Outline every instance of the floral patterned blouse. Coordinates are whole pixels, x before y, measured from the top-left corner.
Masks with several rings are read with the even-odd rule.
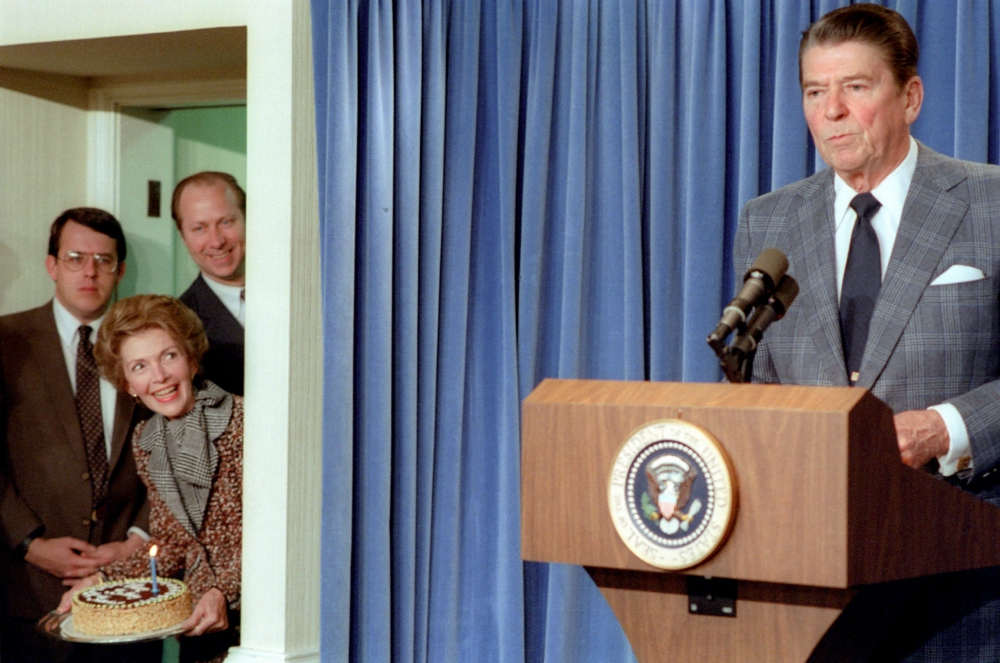
[[[189,587],[195,603],[210,589],[216,587],[222,592],[230,609],[239,609],[240,601],[242,513],[242,480],[243,398],[234,395],[231,417],[225,431],[214,443],[218,451],[218,464],[201,527],[197,537],[192,536],[173,515],[159,494],[149,475],[149,454],[138,446],[146,421],[135,428],[132,440],[138,474],[147,488],[150,505],[150,544],[158,545],[157,570],[159,575],[183,579]],[[110,579],[148,576],[150,571],[148,545],[131,556],[102,567],[101,571]]]

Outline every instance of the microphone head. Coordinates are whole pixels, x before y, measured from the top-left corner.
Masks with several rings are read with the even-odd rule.
[[[744,277],[744,282],[753,276],[757,271],[766,284],[768,289],[770,289],[783,278],[788,268],[788,261],[786,256],[779,250],[775,248],[766,248],[761,252]]]
[[[776,319],[780,319],[792,304],[799,292],[799,287],[796,280],[790,275],[785,275],[778,284],[776,289],[771,298],[771,304],[777,315]]]

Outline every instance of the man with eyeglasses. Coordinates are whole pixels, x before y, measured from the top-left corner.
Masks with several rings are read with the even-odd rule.
[[[98,376],[91,351],[103,316],[125,270],[126,244],[121,226],[111,214],[95,208],[73,208],[60,215],[51,226],[46,268],[55,285],[54,300],[37,308],[0,318],[0,534],[0,587],[3,601],[0,616],[0,658],[3,662],[91,660],[159,661],[159,648],[150,644],[111,647],[65,643],[34,632],[36,621],[58,605],[66,581],[94,573],[99,566],[129,554],[145,544],[144,528],[149,520],[144,488],[137,476],[129,442],[138,412],[134,402]]]

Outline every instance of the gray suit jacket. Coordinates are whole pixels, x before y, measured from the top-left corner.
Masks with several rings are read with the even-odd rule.
[[[977,479],[1000,465],[1000,213],[1000,168],[950,159],[919,144],[918,161],[887,270],[872,319],[858,385],[867,388],[897,412],[948,402],[958,408],[968,429]],[[804,385],[847,385],[836,294],[833,210],[833,172],[829,169],[749,202],[741,215],[733,258],[738,274],[742,275],[763,248],[776,246],[789,256],[789,272],[800,282],[801,294],[786,316],[769,329],[754,362],[755,380]],[[971,265],[986,274],[982,280],[946,285],[929,285],[952,265]]]
[[[0,502],[0,587],[4,596],[4,613],[14,617],[37,618],[55,607],[64,590],[59,580],[8,554],[41,525],[47,538],[70,536],[95,544],[126,538],[127,529],[134,524],[146,527],[145,488],[137,476],[134,459],[126,443],[134,427],[137,410],[131,398],[119,392],[116,405],[114,430],[112,435],[107,505],[101,521],[91,523],[92,502],[85,448],[51,303],[38,308],[0,318]]]
[[[858,383],[898,412],[949,402],[959,410],[969,431],[975,474],[962,485],[986,501],[1000,502],[1000,335],[1000,168],[950,159],[919,144],[918,159],[893,250],[874,311]],[[833,207],[833,172],[829,169],[749,202],[742,212],[733,256],[737,274],[742,276],[762,249],[775,246],[789,257],[789,271],[800,283],[801,293],[784,318],[767,330],[754,364],[755,381],[805,385],[847,385],[836,294]],[[852,603],[842,618],[854,632],[851,646],[861,647],[835,660],[1000,661],[1000,568],[996,568],[873,586]],[[930,285],[952,265],[965,265],[981,269],[985,279],[946,285]],[[856,632],[862,623],[870,632]]]

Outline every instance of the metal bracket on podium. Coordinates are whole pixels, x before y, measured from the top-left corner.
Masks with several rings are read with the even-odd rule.
[[[687,583],[689,614],[729,617],[736,617],[737,581],[733,579],[692,576],[687,576]]]

